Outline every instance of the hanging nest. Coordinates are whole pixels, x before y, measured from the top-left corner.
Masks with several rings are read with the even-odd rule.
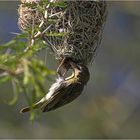
[[[20,29],[24,31],[26,30],[33,29],[35,26],[34,33],[34,37],[37,37],[39,33],[48,45],[55,53],[57,59],[61,59],[66,56],[71,58],[75,61],[84,63],[86,65],[90,63],[93,59],[96,53],[95,53],[102,37],[102,32],[106,18],[106,2],[102,0],[90,1],[78,1],[74,0],[74,1],[44,0],[46,1],[40,0],[22,0],[22,3],[19,8],[19,22]]]
[[[39,4],[39,0],[21,0],[21,4],[19,6],[18,11],[19,15],[18,22],[19,28],[23,31],[31,31],[34,27],[34,29],[38,28],[42,20],[44,20],[43,18],[43,14],[38,8]]]

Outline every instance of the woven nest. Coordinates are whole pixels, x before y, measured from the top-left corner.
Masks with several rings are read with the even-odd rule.
[[[106,19],[106,5],[105,1],[101,0],[93,1],[66,1],[64,2],[56,0],[57,1],[45,2],[47,3],[42,5],[42,0],[28,0],[24,0],[24,3],[32,3],[30,4],[35,6],[31,7],[30,7],[24,4],[21,4],[19,8],[19,25],[21,29],[21,30],[25,30],[30,29],[34,27],[38,27],[39,31],[43,33],[43,38],[46,42],[48,47],[49,45],[55,53],[57,59],[60,59],[65,56],[71,57],[74,61],[81,62],[87,65],[88,64],[92,61],[96,53],[95,53],[98,46],[101,40],[103,27]],[[43,7],[42,9],[39,7]]]

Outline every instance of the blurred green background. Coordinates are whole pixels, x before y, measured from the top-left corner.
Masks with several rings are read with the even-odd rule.
[[[90,80],[83,93],[79,98],[70,104],[55,111],[43,114],[34,122],[29,121],[29,114],[21,115],[19,112],[20,108],[26,104],[25,100],[23,95],[20,95],[20,100],[13,106],[6,105],[6,102],[12,98],[13,92],[11,83],[4,84],[0,85],[0,138],[140,138],[140,62],[140,2],[108,2],[108,16],[101,46],[98,50],[98,54],[94,62],[90,67],[91,76]],[[4,2],[0,1],[0,44],[10,40],[15,35],[11,32],[20,32],[17,25],[17,10],[19,3],[17,2]],[[47,67],[54,69],[56,68],[56,62],[53,55],[51,55],[45,52],[39,55],[43,58],[47,55]],[[50,86],[50,83],[46,86]]]

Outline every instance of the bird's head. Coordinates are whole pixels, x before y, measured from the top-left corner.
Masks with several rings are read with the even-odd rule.
[[[78,81],[79,82],[84,84],[85,85],[88,81],[90,77],[90,74],[88,69],[85,65],[77,63],[71,62],[70,63],[70,64],[73,70],[73,78],[77,79]]]
[[[83,84],[85,84],[89,81],[90,75],[88,68],[84,65],[78,64],[77,65],[75,68],[75,76],[77,76],[78,77],[80,81],[82,81]]]

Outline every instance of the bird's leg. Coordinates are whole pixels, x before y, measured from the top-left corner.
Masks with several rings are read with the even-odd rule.
[[[58,72],[59,76],[62,76],[61,71],[62,70],[60,70],[62,66],[63,60],[62,60],[59,65],[57,69],[57,74]]]
[[[57,74],[58,72],[59,76],[64,77],[67,72],[69,68],[69,65],[67,63],[67,58],[63,58],[60,63],[57,69]],[[63,73],[61,72],[64,71]]]

